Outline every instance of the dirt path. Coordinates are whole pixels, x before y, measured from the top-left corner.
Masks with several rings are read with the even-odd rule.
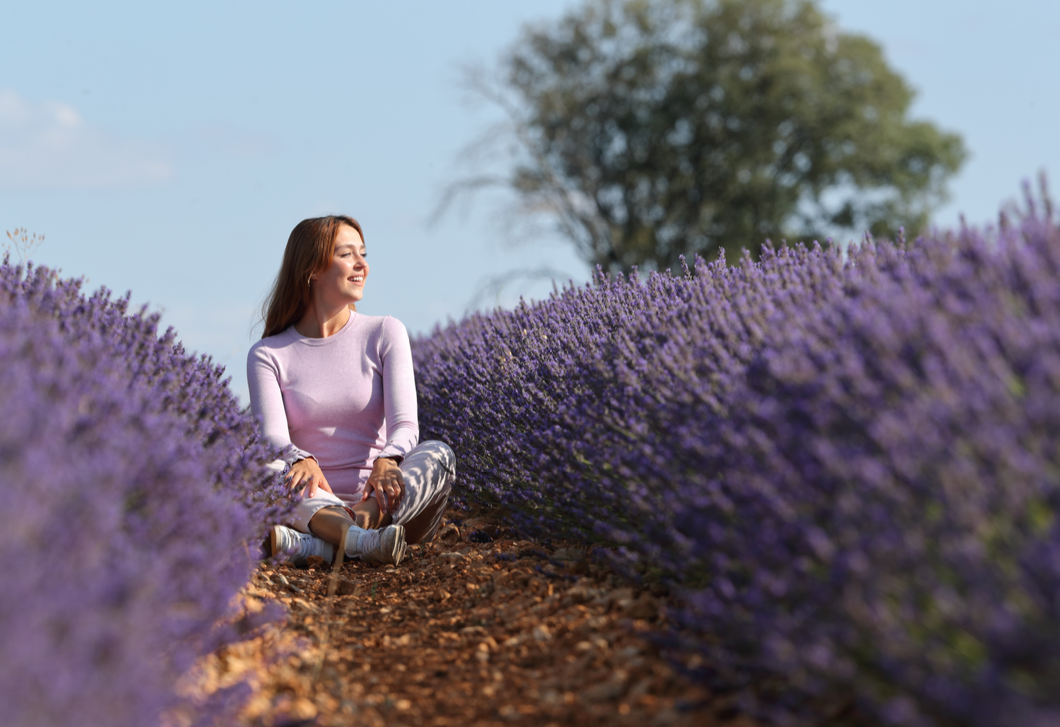
[[[468,520],[462,528],[448,522],[432,544],[412,548],[400,566],[372,567],[356,562],[343,565],[334,598],[327,597],[331,569],[323,565],[303,571],[286,565],[262,565],[245,593],[248,611],[259,611],[267,601],[278,601],[287,608],[286,622],[268,628],[257,638],[220,652],[205,662],[199,686],[209,691],[247,676],[255,692],[242,711],[241,722],[253,726],[338,725],[393,726],[402,725],[578,725],[651,725],[680,727],[721,724],[716,717],[718,705],[705,691],[676,673],[666,655],[645,637],[663,626],[665,602],[629,587],[576,547],[547,550]],[[484,531],[493,533],[493,542],[468,542],[468,534],[480,540]]]

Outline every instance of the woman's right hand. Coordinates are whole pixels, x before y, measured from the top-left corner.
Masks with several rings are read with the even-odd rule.
[[[308,498],[314,497],[318,489],[331,493],[333,493],[317,462],[314,458],[307,458],[294,462],[285,478],[285,480],[293,492],[305,486],[304,496]]]

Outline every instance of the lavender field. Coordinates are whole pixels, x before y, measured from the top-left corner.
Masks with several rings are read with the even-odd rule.
[[[424,438],[446,439],[461,456],[461,497],[500,510],[536,537],[573,538],[613,545],[617,564],[635,577],[661,581],[682,593],[687,607],[677,616],[710,667],[702,677],[726,688],[784,685],[746,690],[749,707],[782,722],[815,722],[821,708],[849,694],[863,711],[896,725],[1048,725],[1060,723],[1060,456],[1060,225],[1044,191],[988,229],[963,229],[909,242],[866,241],[848,251],[801,246],[765,249],[759,261],[700,263],[677,273],[605,278],[559,291],[547,301],[465,319],[414,343]]]
[[[1060,721],[1060,305],[1060,225],[1044,191],[988,229],[964,229],[910,242],[866,241],[851,250],[800,246],[765,249],[760,261],[698,263],[675,273],[606,277],[514,310],[475,315],[414,342],[423,437],[447,440],[462,459],[458,498],[501,512],[522,531],[542,539],[570,538],[609,545],[615,565],[634,578],[665,585],[682,595],[681,639],[704,657],[702,678],[713,687],[743,691],[747,709],[782,723],[818,724],[828,706],[853,698],[862,712],[895,725],[1052,725]],[[172,332],[159,333],[157,319],[102,290],[89,296],[51,270],[5,263],[0,268],[0,489],[0,555],[7,567],[0,595],[0,698],[6,722],[19,725],[154,724],[174,709],[198,724],[223,724],[244,693],[237,686],[206,704],[186,704],[174,686],[199,656],[246,633],[247,624],[229,626],[233,597],[248,580],[265,525],[283,519],[281,485],[264,463],[274,458],[211,360],[187,355]]]
[[[243,692],[237,688],[220,693],[208,704],[186,704],[174,687],[197,657],[240,636],[236,626],[222,626],[232,618],[232,598],[249,578],[265,524],[281,516],[279,481],[263,466],[271,457],[249,415],[242,412],[217,365],[186,355],[171,331],[159,335],[156,317],[127,311],[127,299],[114,299],[104,289],[87,298],[76,280],[60,280],[52,270],[10,265],[6,258],[0,270],[0,487],[0,560],[6,565],[0,596],[0,701],[5,725],[158,725],[161,713],[178,711],[203,724],[222,723]]]

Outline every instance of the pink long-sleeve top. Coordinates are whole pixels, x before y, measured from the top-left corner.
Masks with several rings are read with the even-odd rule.
[[[252,412],[262,423],[268,442],[287,451],[284,458],[289,464],[311,456],[316,459],[334,492],[359,496],[378,457],[404,457],[418,442],[417,402],[410,343],[403,323],[391,317],[367,316],[352,312],[347,324],[335,334],[324,338],[306,338],[292,326],[277,334],[258,341],[249,352],[247,366]]]

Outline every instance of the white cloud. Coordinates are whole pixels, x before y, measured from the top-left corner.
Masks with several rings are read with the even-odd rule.
[[[173,177],[173,166],[167,155],[158,146],[131,139],[118,138],[88,124],[72,106],[55,102],[33,102],[8,89],[0,92],[0,189],[16,190],[59,189],[92,189],[126,187],[165,182]]]

